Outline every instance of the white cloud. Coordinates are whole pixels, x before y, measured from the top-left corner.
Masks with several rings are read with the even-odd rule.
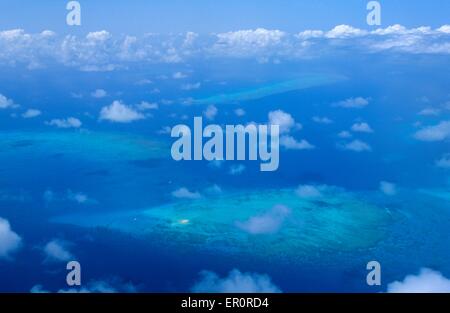
[[[431,126],[425,127],[420,130],[416,132],[414,136],[417,140],[430,142],[437,141],[442,141],[450,137],[450,121],[443,121],[438,124],[433,126]]]
[[[269,211],[264,213],[260,215],[254,216],[243,222],[236,222],[236,226],[244,231],[254,235],[261,234],[266,234],[275,233],[279,230],[287,216],[289,215],[291,211],[288,207],[281,205],[277,205]]]
[[[311,185],[300,185],[296,190],[295,192],[299,197],[308,199],[309,198],[317,198],[322,196],[320,189],[318,187]]]
[[[338,38],[346,38],[362,36],[366,35],[368,33],[367,31],[352,27],[348,25],[339,25],[334,28],[328,32],[324,35],[328,38],[333,38],[331,39]]]
[[[338,133],[338,137],[341,138],[345,139],[347,138],[351,138],[352,136],[352,134],[348,131],[340,131],[342,132]]]
[[[403,26],[399,24],[394,24],[396,25],[392,25],[385,28],[380,28],[376,30],[372,31],[372,34],[381,35],[403,34],[407,33],[408,30]]]
[[[280,63],[285,59],[304,59],[326,55],[332,56],[338,53],[374,53],[383,52],[407,54],[450,54],[450,45],[448,38],[450,25],[445,25],[434,30],[427,26],[409,29],[400,25],[395,25],[373,31],[369,31],[346,25],[338,25],[329,31],[323,30],[306,30],[296,34],[291,34],[278,30],[272,30],[261,28],[214,34],[199,35],[191,32],[174,34],[147,34],[140,36],[134,36],[118,34],[114,35],[104,30],[89,33],[85,36],[73,35],[58,35],[48,30],[35,34],[27,33],[22,29],[0,31],[0,45],[3,49],[0,55],[0,64],[13,67],[21,65],[30,70],[56,63],[83,71],[111,71],[128,68],[137,64],[150,63],[178,63],[200,57],[218,57],[251,58],[260,62]]]
[[[285,148],[289,150],[310,150],[315,148],[315,146],[314,146],[304,139],[300,141],[297,141],[294,137],[285,135],[280,137],[280,145]]]
[[[196,33],[192,32],[187,32],[185,36],[185,38],[183,42],[183,46],[187,47],[191,46],[195,43],[196,39],[200,36]]]
[[[426,108],[422,110],[418,113],[418,115],[427,116],[438,116],[440,114],[440,110],[439,109],[431,108]]]
[[[46,244],[43,249],[43,250],[46,255],[46,261],[50,262],[53,261],[65,262],[69,261],[73,259],[73,255],[72,254],[68,249],[68,243],[57,239],[54,239]]]
[[[214,160],[209,162],[208,161],[208,166],[215,169],[219,169],[222,168],[222,167],[225,162],[224,160]]]
[[[182,90],[189,91],[199,89],[201,87],[201,83],[199,82],[195,83],[185,84],[184,83],[181,87]]]
[[[252,47],[257,48],[265,47],[279,43],[285,35],[285,33],[279,30],[268,30],[263,28],[259,28],[254,30],[241,30],[233,32],[221,33],[217,35],[218,39],[218,45],[224,45],[237,48],[248,48]]]
[[[297,36],[299,39],[306,40],[314,38],[320,38],[324,36],[325,32],[320,30],[306,30],[297,34]]]
[[[236,109],[235,108],[234,112],[236,116],[240,117],[245,116],[246,113],[244,109],[240,108]]]
[[[144,79],[137,81],[136,84],[137,85],[141,86],[148,85],[152,84],[154,82],[151,80],[147,79]]]
[[[315,122],[321,124],[332,124],[333,122],[332,120],[327,117],[321,117],[315,116],[311,119]]]
[[[369,103],[369,98],[357,97],[355,98],[349,98],[345,100],[335,103],[334,106],[336,106],[344,108],[362,108],[366,107]]]
[[[372,133],[373,133],[373,130],[368,123],[363,122],[361,123],[356,123],[352,125],[351,130],[355,132]]]
[[[35,109],[29,109],[23,113],[22,116],[22,117],[27,119],[34,118],[41,115],[43,113],[39,110]]]
[[[14,29],[10,30],[0,31],[0,38],[8,40],[11,40],[19,38],[25,36],[23,37],[28,37],[31,35],[26,35],[23,29]]]
[[[293,128],[300,129],[302,128],[301,124],[295,122],[294,118],[290,114],[285,112],[281,110],[275,110],[277,111],[273,111],[269,112],[268,117],[269,121],[269,125],[279,125],[280,131],[280,133],[289,133]]]
[[[18,250],[22,244],[22,240],[20,236],[12,230],[9,221],[6,220],[0,217],[0,259],[11,260],[11,254]]]
[[[104,30],[100,31],[92,32],[90,32],[86,35],[86,39],[90,41],[105,41],[111,38],[112,37],[110,33]]]
[[[73,117],[70,117],[66,119],[53,119],[50,121],[46,121],[45,124],[51,126],[55,126],[59,128],[79,128],[82,126],[82,122],[78,119]]]
[[[450,34],[450,25],[444,25],[437,29],[438,32],[441,32],[446,34]]]
[[[218,195],[222,194],[222,188],[216,184],[215,184],[211,186],[207,188],[206,188],[205,192],[208,194],[213,195]]]
[[[177,72],[175,73],[171,76],[175,79],[183,79],[188,77],[187,75],[181,72]]]
[[[137,291],[137,287],[130,282],[124,282],[120,279],[115,277],[108,280],[94,280],[90,281],[82,287],[78,288],[61,289],[56,292],[61,293],[114,293],[118,292],[125,293],[134,293]],[[42,285],[38,284],[31,288],[30,293],[50,293],[51,291],[46,290]]]
[[[112,122],[123,123],[128,123],[139,120],[145,119],[145,116],[137,111],[136,111],[131,107],[124,104],[120,101],[115,100],[110,106],[106,106],[101,109],[100,114],[100,120],[107,120]]]
[[[146,101],[142,101],[140,104],[136,105],[136,108],[141,111],[152,110],[157,110],[159,107],[157,103],[150,103]]]
[[[450,169],[450,154],[443,155],[440,159],[435,162],[436,166],[441,168]]]
[[[231,175],[239,175],[243,173],[245,171],[246,167],[244,165],[240,164],[238,165],[234,165],[230,166],[229,173]]]
[[[12,99],[8,99],[7,97],[2,94],[0,94],[0,109],[4,109],[17,107],[17,106],[13,101]]]
[[[71,92],[70,94],[72,98],[78,99],[82,99],[83,98],[83,94],[74,92]]]
[[[165,126],[163,127],[159,130],[157,132],[158,134],[165,135],[171,134],[171,132],[172,128],[169,126]]]
[[[218,112],[218,108],[213,105],[209,105],[203,113],[204,116],[209,120],[214,120]]]
[[[383,181],[381,181],[379,187],[380,189],[385,195],[392,196],[396,195],[397,191],[396,185],[394,183]]]
[[[55,199],[55,194],[52,190],[48,189],[44,192],[43,196],[43,200],[47,203],[53,202]]]
[[[200,193],[198,192],[192,192],[187,189],[188,188],[182,187],[172,192],[172,196],[176,198],[183,199],[198,199],[202,197]]]
[[[39,285],[35,285],[30,289],[30,293],[48,293],[51,291],[46,290],[42,285],[38,284]]]
[[[83,204],[88,202],[92,202],[86,194],[79,192],[73,192],[70,190],[68,190],[67,193],[67,199],[71,201],[78,202],[76,203]]]
[[[444,277],[441,273],[427,268],[420,269],[419,275],[407,275],[403,281],[396,281],[388,284],[387,291],[390,293],[450,293],[450,279]]]
[[[371,151],[372,150],[369,144],[366,143],[360,140],[354,140],[352,141],[338,146],[341,148],[345,150],[347,150],[357,152]]]
[[[214,272],[204,271],[200,273],[201,279],[192,287],[191,291],[197,293],[265,293],[277,293],[281,292],[279,288],[273,284],[269,276],[255,273],[241,273],[239,270],[235,269],[229,273],[227,277],[221,278]]]
[[[107,96],[107,92],[103,89],[97,89],[91,93],[91,96],[95,98],[103,98]]]

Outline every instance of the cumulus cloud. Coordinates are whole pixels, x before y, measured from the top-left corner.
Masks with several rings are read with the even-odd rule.
[[[417,140],[430,142],[437,141],[442,141],[446,139],[450,138],[450,121],[443,121],[439,123],[440,124],[425,127],[416,132],[414,136]]]
[[[188,31],[185,36],[183,43],[184,48],[185,47],[189,47],[193,46],[193,45],[198,37],[200,36],[196,33]]]
[[[192,192],[188,189],[184,187],[182,187],[172,192],[172,196],[176,198],[183,199],[198,199],[202,197],[200,193],[198,192]]]
[[[206,188],[205,192],[210,195],[218,195],[222,194],[222,188],[216,184],[215,184],[211,186],[207,188]]]
[[[439,272],[426,268],[422,268],[417,275],[407,275],[403,281],[396,281],[388,284],[387,291],[390,293],[450,293],[450,279],[446,278]]]
[[[240,108],[236,109],[235,108],[234,112],[236,116],[240,117],[245,116],[246,113],[244,109]]]
[[[157,110],[159,108],[158,103],[151,103],[146,101],[142,101],[142,102],[136,105],[136,108],[141,111],[152,110]]]
[[[2,94],[0,94],[0,109],[4,109],[17,107],[13,100],[8,98]]]
[[[142,79],[138,81],[137,80],[136,85],[141,86],[143,86],[153,84],[153,81],[149,79]]]
[[[286,149],[291,150],[310,150],[315,148],[315,146],[314,146],[304,139],[300,141],[297,141],[294,137],[285,135],[280,137],[280,145]]]
[[[219,42],[224,43],[231,45],[252,45],[261,47],[264,46],[279,42],[285,34],[285,33],[279,30],[269,30],[262,28],[258,28],[254,30],[243,30],[218,34]]]
[[[435,162],[436,166],[441,168],[450,169],[450,154],[445,154],[447,155],[443,155],[440,159]]]
[[[82,126],[82,122],[78,119],[73,117],[68,117],[70,118],[62,119],[54,119],[45,122],[46,125],[53,126],[60,128],[79,128]]]
[[[292,116],[292,115],[281,110],[275,110],[277,111],[273,111],[269,112],[268,117],[269,121],[269,125],[279,125],[280,133],[287,133],[291,131],[293,129],[301,129],[302,125],[298,123],[297,124]]]
[[[208,163],[208,167],[215,169],[219,169],[222,168],[222,167],[225,162],[224,160],[214,160],[209,162]]]
[[[391,35],[395,34],[397,35],[402,34],[406,34],[408,31],[409,30],[405,27],[399,24],[394,24],[396,25],[392,25],[385,28],[379,28],[373,31],[372,30],[372,34],[381,35]]]
[[[103,107],[100,112],[99,120],[107,120],[111,122],[124,123],[128,123],[139,120],[145,119],[145,116],[132,108],[132,107],[126,105],[121,102],[116,100],[111,105]]]
[[[450,34],[450,25],[444,25],[437,29],[438,32],[441,32],[446,34]]]
[[[271,210],[260,215],[254,216],[250,218],[246,221],[240,222],[242,221],[236,222],[236,226],[244,231],[254,235],[259,234],[269,234],[277,232],[280,228],[288,215],[289,215],[291,211],[288,207],[281,205],[277,205],[271,209]]]
[[[11,254],[18,250],[22,244],[22,240],[20,236],[12,230],[9,221],[0,217],[0,259],[9,260],[11,259]]]
[[[157,134],[164,135],[170,135],[171,133],[172,128],[169,126],[163,126],[159,131],[158,129]]]
[[[342,131],[336,135],[340,138],[347,139],[347,138],[351,138],[352,136],[352,134],[348,131]]]
[[[90,32],[86,35],[86,39],[89,41],[97,41],[102,42],[107,40],[111,38],[112,37],[110,33],[104,30],[100,31],[92,32]]]
[[[192,287],[191,292],[200,293],[204,292],[209,293],[277,293],[281,292],[279,288],[273,284],[269,276],[255,273],[243,273],[236,269],[234,269],[225,278],[220,278],[216,273],[208,271],[204,271],[200,273],[200,280]]]
[[[385,181],[381,181],[380,184],[379,189],[380,187],[380,191],[382,191],[385,195],[392,196],[396,195],[397,191],[396,185],[393,183]]]
[[[368,123],[363,122],[361,123],[356,123],[352,125],[351,130],[355,132],[372,133],[373,133],[373,130]]]
[[[107,96],[107,92],[103,89],[97,89],[91,93],[91,96],[95,98],[103,98]]]
[[[34,118],[41,115],[43,113],[39,110],[35,109],[29,109],[23,113],[22,116],[23,118],[27,119]]]
[[[48,293],[51,291],[46,290],[42,285],[38,284],[39,285],[35,285],[30,289],[30,293]]]
[[[360,140],[354,140],[348,143],[341,144],[338,146],[344,150],[345,150],[357,152],[371,151],[372,149],[370,145]]]
[[[355,98],[349,98],[345,100],[334,103],[334,106],[345,108],[362,108],[366,107],[369,103],[369,98],[357,97]]]
[[[65,262],[69,261],[73,259],[73,255],[72,254],[68,249],[69,244],[66,242],[61,240],[55,239],[47,243],[43,248],[43,252],[45,253],[47,262],[55,262],[53,261],[61,262]]]
[[[346,38],[362,36],[366,35],[369,32],[347,25],[339,25],[334,28],[324,35],[328,38],[336,39],[334,38]]]
[[[217,107],[213,105],[209,105],[203,113],[204,116],[209,120],[214,120],[214,119],[218,113],[218,111]]]
[[[201,87],[201,83],[199,82],[195,83],[193,83],[183,84],[181,87],[182,90],[189,91],[199,89]]]
[[[81,192],[73,192],[73,191],[69,189],[67,192],[67,199],[74,202],[81,204],[84,204],[89,202],[93,202],[87,195]]]
[[[175,79],[183,79],[188,77],[187,75],[181,72],[177,72],[175,73],[171,76]]]
[[[230,166],[229,170],[229,174],[235,176],[235,175],[239,175],[243,173],[245,171],[246,167],[244,165],[240,164],[238,165],[234,165]]]
[[[259,28],[254,30],[242,30],[217,34],[218,39],[212,48],[212,49],[216,54],[236,57],[257,56],[262,54],[271,48],[279,46],[286,34],[279,30],[268,30],[263,28]]]
[[[77,288],[76,287],[65,289],[59,289],[56,293],[118,293],[116,292],[125,293],[133,293],[137,292],[138,288],[134,284],[130,282],[124,282],[120,279],[116,277],[106,280],[91,280],[85,285],[81,287]],[[42,285],[38,284],[32,287],[30,291],[32,293],[49,293],[52,291],[46,290]]]
[[[440,114],[440,110],[435,108],[426,108],[422,110],[418,113],[418,115],[425,116],[438,116]]]
[[[324,36],[325,32],[321,30],[306,30],[299,33],[298,33],[296,37],[302,40],[306,40],[316,38],[321,38]]]
[[[337,52],[342,53],[373,53],[384,52],[406,54],[437,54],[446,55],[450,54],[449,25],[444,25],[436,29],[426,26],[410,29],[400,25],[394,25],[372,31],[359,29],[349,25],[338,25],[330,30],[305,30],[297,34],[290,34],[280,30],[259,28],[212,34],[201,35],[190,32],[175,34],[147,34],[140,36],[112,34],[105,30],[90,32],[86,36],[74,35],[60,35],[48,30],[38,33],[32,34],[20,29],[0,31],[0,64],[10,66],[22,65],[29,70],[41,68],[49,64],[58,64],[76,68],[82,71],[113,71],[144,63],[178,63],[199,57],[253,58],[261,62],[269,62],[278,63],[285,59],[311,58],[320,55],[333,55]]]
[[[333,122],[332,120],[327,117],[321,117],[315,116],[311,119],[315,122],[319,124],[332,124]]]

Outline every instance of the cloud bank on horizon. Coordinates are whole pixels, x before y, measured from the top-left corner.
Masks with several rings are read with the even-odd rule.
[[[339,25],[328,31],[318,30],[305,30],[295,34],[282,31],[261,28],[203,35],[191,32],[167,35],[149,33],[139,37],[128,35],[115,36],[106,30],[90,32],[85,36],[61,35],[49,30],[35,34],[31,34],[22,29],[16,29],[0,31],[0,66],[10,66],[23,65],[32,70],[43,68],[56,64],[77,68],[82,71],[111,71],[126,68],[136,63],[179,63],[206,57],[219,58],[255,58],[262,63],[271,62],[276,63],[286,60],[306,59],[332,55],[337,51],[343,51],[363,53],[378,53],[385,52],[415,54],[437,54],[446,55],[450,54],[450,25],[444,25],[436,29],[426,26],[415,28],[407,28],[398,24],[370,31],[357,28],[347,25]]]

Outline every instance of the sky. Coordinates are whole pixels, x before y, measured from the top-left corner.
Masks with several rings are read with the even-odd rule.
[[[85,33],[91,31],[104,29],[116,34],[132,34],[137,35],[148,32],[171,33],[190,31],[201,33],[209,33],[229,31],[241,29],[253,29],[259,27],[294,32],[312,28],[329,29],[340,24],[346,24],[362,28],[370,28],[366,23],[366,0],[329,0],[315,1],[293,0],[232,0],[224,1],[202,0],[150,0],[117,1],[101,0],[79,1],[82,8],[82,25],[78,27],[68,27],[65,22],[67,12],[65,8],[67,1],[40,0],[42,1],[22,0],[8,1],[0,0],[0,30],[22,28],[29,32],[40,32],[47,29],[64,33]],[[419,1],[391,0],[380,2],[382,6],[382,26],[400,24],[406,27],[416,27],[424,25],[436,27],[446,24],[450,10],[450,2],[445,0]]]

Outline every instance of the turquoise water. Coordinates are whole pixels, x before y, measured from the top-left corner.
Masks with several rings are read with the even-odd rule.
[[[421,69],[375,60],[374,65],[358,64],[365,72],[338,66],[317,76],[307,75],[303,64],[286,65],[282,74],[276,68],[250,79],[236,79],[223,86],[219,71],[210,73],[214,80],[192,94],[192,100],[185,102],[186,94],[164,80],[157,83],[161,94],[150,94],[147,87],[132,85],[122,96],[129,103],[139,103],[143,99],[159,101],[159,107],[143,120],[127,124],[110,123],[96,118],[102,106],[109,104],[113,99],[67,99],[67,95],[51,94],[49,104],[40,108],[46,115],[30,120],[1,115],[0,148],[0,217],[7,219],[16,233],[22,238],[23,244],[13,255],[13,261],[1,261],[0,274],[8,284],[0,284],[1,291],[28,291],[37,284],[53,291],[65,288],[65,261],[48,261],[43,248],[51,240],[60,240],[73,257],[81,262],[86,283],[97,280],[130,283],[139,291],[166,292],[191,290],[201,271],[210,270],[223,277],[235,268],[243,272],[267,274],[279,289],[286,292],[300,291],[371,292],[386,291],[387,284],[426,267],[450,274],[447,232],[450,219],[448,170],[436,166],[436,161],[448,152],[448,142],[420,142],[413,137],[421,125],[434,125],[450,116],[446,110],[436,117],[418,115],[424,104],[416,99],[432,88],[436,102],[445,102],[448,77],[440,75],[434,83],[421,78],[443,66],[430,62]],[[306,139],[317,148],[310,150],[281,149],[279,170],[272,173],[260,173],[258,163],[244,161],[213,164],[206,162],[174,162],[170,154],[172,138],[159,130],[181,123],[192,125],[192,116],[201,116],[211,103],[219,110],[213,122],[221,125],[237,123],[267,123],[269,111],[287,111],[301,126],[291,130],[290,135],[299,140]],[[380,261],[383,271],[383,286],[370,288],[366,283],[366,263],[373,260]],[[43,122],[52,118],[73,115],[83,120],[83,126],[78,129],[53,129]],[[336,106],[337,102],[357,96],[366,97],[370,101],[366,108],[350,109]],[[341,146],[356,139],[366,142],[372,150],[364,152],[346,151]],[[105,88],[118,89],[129,76],[112,75]],[[373,133],[352,132],[351,125],[365,121],[374,129]],[[388,194],[379,189],[381,180],[395,184],[395,193]],[[300,185],[312,186],[317,190],[311,194],[299,192]],[[81,74],[74,81],[88,81],[98,74]],[[394,67],[402,78],[381,75]],[[313,117],[327,117],[333,122],[328,124],[314,122]],[[30,100],[16,91],[16,100],[27,104]],[[351,131],[351,139],[341,138],[337,135],[344,130]],[[242,166],[242,173],[232,175],[232,166]],[[240,107],[246,115],[236,116],[234,111]],[[56,106],[63,99],[68,102],[63,108]],[[48,83],[58,80],[49,74]]]
[[[248,89],[242,91],[216,95],[201,99],[197,99],[192,102],[195,104],[207,104],[238,103],[242,101],[254,100],[270,96],[292,91],[305,89],[318,86],[336,83],[345,80],[346,77],[335,75],[311,74],[309,75],[304,75],[303,77],[291,80],[279,82],[256,88]]]

